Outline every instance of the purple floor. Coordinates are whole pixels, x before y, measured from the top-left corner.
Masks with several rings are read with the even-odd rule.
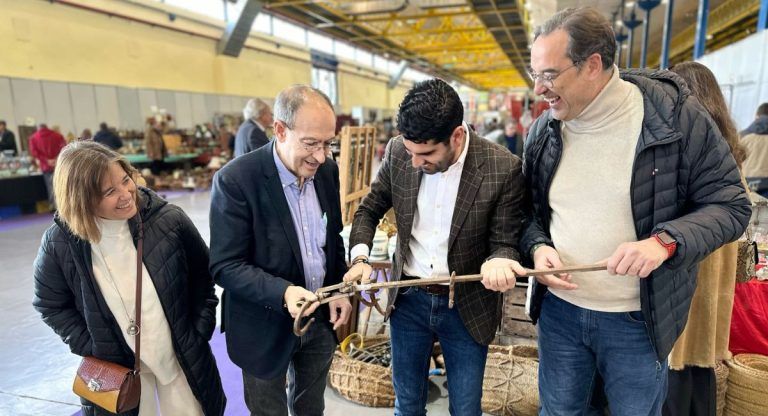
[[[226,349],[226,344],[224,334],[217,329],[210,343],[217,362],[218,367],[227,399],[227,403],[225,412],[225,416],[240,416],[249,414],[248,410],[244,402],[242,374],[241,370],[229,360]],[[71,416],[81,416],[81,412],[79,411]]]
[[[0,220],[0,232],[7,232],[16,229],[30,226],[41,223],[52,223],[53,214],[49,213],[24,215],[7,219]]]

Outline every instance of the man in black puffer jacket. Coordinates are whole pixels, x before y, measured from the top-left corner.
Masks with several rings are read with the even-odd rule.
[[[697,263],[721,245],[742,235],[750,215],[750,205],[729,147],[706,112],[691,95],[681,79],[669,72],[631,71],[620,73],[614,64],[615,42],[610,23],[595,8],[565,9],[538,28],[531,53],[530,75],[535,82],[535,93],[547,100],[551,107],[533,124],[525,145],[523,170],[534,206],[521,238],[520,251],[530,256],[536,268],[554,268],[567,264],[606,262],[608,271],[541,277],[534,281],[530,315],[539,327],[541,415],[583,414],[588,403],[596,371],[604,378],[611,414],[632,415],[660,414],[667,389],[666,357],[685,325],[696,283]]]

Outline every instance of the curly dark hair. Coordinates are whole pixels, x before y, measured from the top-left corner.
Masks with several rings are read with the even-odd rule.
[[[398,129],[405,139],[417,143],[424,143],[431,141],[438,143],[448,143],[452,133],[463,121],[463,105],[456,91],[447,83],[440,79],[429,79],[415,84],[408,92],[400,105],[397,120]]]

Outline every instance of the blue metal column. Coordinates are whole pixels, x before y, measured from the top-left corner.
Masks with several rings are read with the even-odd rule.
[[[645,10],[646,14],[645,19],[643,23],[644,27],[641,54],[641,63],[640,68],[647,68],[647,58],[648,40],[650,24],[651,11],[661,3],[661,0],[640,0],[636,3],[641,9]]]
[[[697,16],[697,25],[695,38],[693,59],[695,60],[700,58],[705,53],[707,22],[709,0],[700,0]]]
[[[634,7],[628,20],[624,20],[624,24],[629,30],[628,40],[628,44],[627,63],[626,68],[632,68],[633,41],[634,29],[642,23],[642,21],[636,19],[636,15]]]
[[[758,32],[765,29],[768,29],[768,0],[762,0],[758,19],[757,30]]]
[[[617,52],[616,65],[621,68],[621,63],[622,51],[624,42],[628,37],[624,30],[622,28],[615,36],[617,43]]]
[[[667,69],[669,66],[669,49],[672,30],[672,20],[674,4],[674,0],[668,0],[666,12],[665,17],[665,22],[663,31],[662,48],[661,56],[660,61],[660,69]]]

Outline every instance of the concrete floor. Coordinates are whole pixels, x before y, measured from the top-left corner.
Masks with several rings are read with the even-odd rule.
[[[71,391],[71,385],[79,360],[43,322],[31,305],[33,290],[32,265],[37,252],[42,234],[52,221],[51,215],[42,214],[3,221],[0,225],[0,350],[0,416],[52,415],[69,416],[79,411],[78,400]],[[208,213],[210,196],[209,192],[168,193],[169,201],[183,208],[197,227],[205,240],[209,241]],[[391,415],[394,410],[386,408],[374,409],[354,404],[341,397],[329,387],[326,391],[326,415],[333,416],[368,415]],[[448,401],[444,377],[432,377],[431,382],[428,410],[431,414],[448,415]],[[229,400],[243,400],[230,397]]]

